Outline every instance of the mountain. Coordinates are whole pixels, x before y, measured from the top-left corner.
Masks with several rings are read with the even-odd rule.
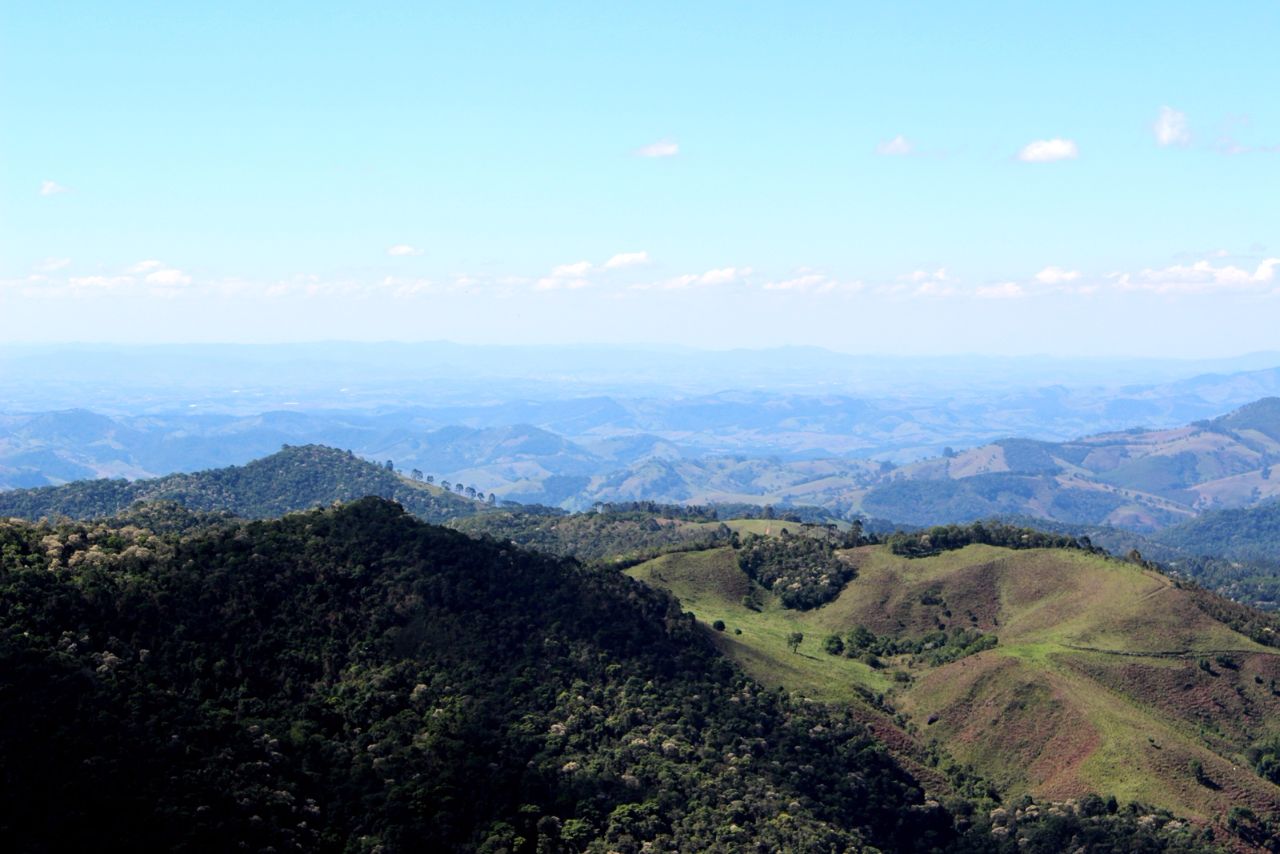
[[[392,458],[400,464],[432,472],[449,472],[448,477],[473,482],[503,484],[497,491],[506,499],[529,503],[558,504],[585,486],[591,473],[602,467],[601,458],[557,434],[524,423],[510,426],[478,429],[460,426],[452,426],[419,434],[408,430],[386,437],[378,444],[378,455]]]
[[[762,689],[715,651],[708,630],[665,594],[613,572],[599,572],[423,524],[384,500],[369,499],[272,521],[222,525],[201,533],[162,536],[133,526],[0,524],[0,836],[12,852],[85,850],[102,844],[133,850],[483,851],[492,852],[692,850],[899,851],[1005,852],[1012,832],[1025,850],[1209,850],[1198,829],[1141,807],[1108,810],[1102,799],[995,809],[975,777],[931,772],[928,785],[906,770],[845,707],[824,705]]]
[[[579,502],[643,500],[678,501],[696,503],[745,502],[820,506],[840,515],[862,514],[911,525],[928,525],[1003,516],[1024,516],[1080,525],[1104,525],[1148,532],[1173,525],[1213,508],[1248,506],[1280,495],[1280,477],[1271,478],[1272,465],[1280,461],[1280,398],[1265,398],[1219,418],[1165,430],[1132,429],[1060,442],[1010,438],[905,464],[834,458],[791,459],[732,456],[644,459],[621,470],[593,478]]]
[[[1170,430],[1131,430],[1058,443],[1010,439],[901,467],[865,491],[858,506],[867,513],[915,524],[969,520],[1004,514],[1020,514],[1079,524],[1101,524],[1153,531],[1185,520],[1209,509],[1248,506],[1280,495],[1280,478],[1271,479],[1272,466],[1280,460],[1280,398],[1266,398],[1218,418]]]
[[[481,502],[469,500],[434,485],[413,481],[344,451],[320,446],[288,447],[250,464],[147,480],[86,480],[58,486],[0,492],[0,516],[30,519],[63,517],[87,519],[119,514],[139,501],[171,501],[193,511],[224,511],[245,518],[268,518],[303,509],[376,495],[395,501],[425,520],[441,521],[473,514],[483,507]]]
[[[1186,363],[974,358],[901,360],[846,356],[813,349],[709,354],[570,349],[554,352],[443,345],[310,347],[76,348],[61,350],[0,347],[0,397],[11,410],[0,414],[0,488],[34,487],[93,477],[146,478],[246,463],[287,444],[326,444],[468,484],[513,500],[587,507],[592,500],[673,499],[671,495],[628,495],[621,472],[652,460],[698,460],[715,469],[718,457],[777,460],[781,483],[833,508],[842,504],[838,492],[867,485],[855,479],[812,485],[788,465],[817,460],[907,463],[1011,436],[1051,442],[1130,428],[1159,429],[1200,420],[1280,391],[1275,353],[1219,362]],[[685,472],[692,495],[728,492],[711,473]],[[674,388],[638,376],[690,377],[691,386]],[[751,488],[769,491],[770,479],[764,476]],[[598,368],[602,379],[583,382],[583,376]]]
[[[990,781],[1008,798],[1067,799],[1098,792],[1154,805],[1243,834],[1257,845],[1280,838],[1280,774],[1270,757],[1280,755],[1280,621],[1137,565],[1073,548],[1013,548],[974,543],[973,530],[951,528],[897,537],[888,543],[827,552],[845,563],[844,570],[825,569],[822,579],[798,569],[817,560],[812,545],[799,550],[804,562],[784,559],[804,535],[785,537],[762,568],[748,545],[668,554],[631,568],[628,574],[673,594],[702,621],[725,629],[713,635],[720,650],[762,683],[831,703],[855,703],[859,692],[873,692],[907,732],[919,734]],[[806,587],[825,593],[788,602],[786,595]]]
[[[1211,510],[1251,506],[1280,496],[1280,478],[1270,476],[1280,456],[1280,398],[1265,398],[1220,417],[1170,429],[1131,429],[1063,441],[1008,438],[903,464],[830,455],[829,446],[844,447],[846,439],[830,428],[868,422],[905,440],[919,428],[916,421],[859,404],[856,415],[841,414],[850,402],[830,398],[819,401],[745,393],[662,403],[660,414],[640,412],[634,425],[637,429],[685,427],[679,440],[666,439],[662,430],[630,434],[604,429],[579,442],[526,422],[503,426],[433,426],[426,415],[336,416],[275,413],[243,418],[209,417],[195,433],[185,433],[180,421],[164,421],[171,441],[249,447],[261,437],[329,432],[360,440],[365,456],[467,483],[508,500],[584,510],[597,502],[738,503],[815,506],[846,518],[859,514],[909,525],[927,525],[1003,516],[1025,516],[1074,525],[1107,526],[1151,533]],[[106,468],[134,477],[138,458],[121,451],[146,432],[141,418],[124,423],[79,410],[3,420],[9,438],[0,437],[0,467],[8,466],[10,480],[51,479],[54,472],[77,478]],[[754,447],[756,433],[773,435],[774,442],[791,442],[787,456],[695,452],[687,445],[697,423],[718,434],[727,448],[741,442]],[[617,412],[598,399],[575,411],[584,418]],[[299,508],[297,502],[276,505],[255,515]],[[424,510],[424,518],[441,519],[451,514]],[[134,488],[115,487],[123,495],[139,495]],[[37,467],[17,471],[14,460]],[[357,497],[345,491],[328,500]]]

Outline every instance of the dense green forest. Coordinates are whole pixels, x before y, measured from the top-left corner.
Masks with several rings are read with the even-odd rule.
[[[1163,817],[1092,803],[1041,814],[1021,810],[991,819],[985,784],[957,788],[944,805],[927,799],[921,785],[846,711],[760,689],[714,651],[703,629],[668,596],[613,572],[594,570],[421,523],[390,502],[367,499],[269,522],[176,524],[160,534],[131,523],[0,524],[0,836],[10,851],[97,849],[105,841],[130,850],[519,851],[761,850],[1052,851],[1073,844],[1105,844],[1115,850],[1199,850],[1194,838]]]
[[[965,525],[936,526],[923,530],[908,532],[898,531],[884,539],[893,553],[910,557],[923,557],[976,544],[990,545],[1016,549],[1035,548],[1074,548],[1092,550],[1093,546],[1089,539],[1040,531],[1033,528],[1006,524],[996,520],[980,521]]]
[[[1207,555],[1241,561],[1280,567],[1280,501],[1274,501],[1251,508],[1209,511],[1197,518],[1162,531],[1155,537],[1159,542],[1185,553],[1195,555]]]
[[[847,536],[827,535],[823,528],[810,534],[793,535],[784,529],[780,536],[761,536],[750,534],[739,543],[737,550],[738,565],[748,576],[777,595],[784,607],[805,610],[818,607],[834,599],[855,574],[854,567],[837,554],[837,549],[860,545],[865,542],[857,532]]]
[[[707,548],[728,542],[732,531],[722,523],[714,522],[715,514],[687,518],[687,513],[672,513],[671,508],[637,509],[610,509],[599,512],[564,514],[531,513],[526,510],[504,510],[487,512],[452,521],[450,526],[473,535],[483,535],[556,556],[575,557],[583,561],[639,561],[670,550]]]

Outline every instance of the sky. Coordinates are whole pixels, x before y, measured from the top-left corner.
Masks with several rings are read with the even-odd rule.
[[[0,342],[228,342],[439,340],[487,344],[638,343],[720,348],[813,345],[853,353],[1222,356],[1276,348],[1280,337],[1280,3],[1055,2],[895,3],[116,3],[0,2]]]

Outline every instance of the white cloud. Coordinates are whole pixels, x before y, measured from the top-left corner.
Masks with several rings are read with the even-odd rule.
[[[1025,292],[1021,285],[1015,282],[1006,282],[988,286],[981,286],[976,289],[975,294],[978,298],[987,299],[1012,299],[1024,296]]]
[[[582,261],[556,266],[552,271],[551,275],[558,278],[575,277],[579,277],[589,274],[593,269],[593,265],[588,261]]]
[[[827,286],[831,281],[826,275],[817,273],[797,276],[786,280],[765,283],[762,287],[766,290],[795,291],[807,291]]]
[[[1022,148],[1018,155],[1019,160],[1032,163],[1049,162],[1070,159],[1075,159],[1078,155],[1078,147],[1074,141],[1060,138],[1033,141]]]
[[[406,280],[395,277],[387,276],[381,282],[382,287],[390,291],[393,297],[402,299],[411,298],[421,295],[436,293],[446,289],[427,279]]]
[[[154,259],[149,259],[138,262],[130,267],[127,272],[134,274],[139,274],[146,273],[163,268],[165,266],[162,261]]]
[[[801,274],[785,280],[767,282],[762,285],[763,290],[821,294],[836,292],[852,292],[861,290],[862,282],[840,282],[824,273],[810,272],[801,272]]]
[[[52,180],[43,180],[39,192],[41,196],[49,196],[69,192],[69,188],[63,186]]]
[[[1214,266],[1210,261],[1204,260],[1188,265],[1175,265],[1160,269],[1146,269],[1134,274],[1126,273],[1113,275],[1120,290],[1143,291],[1166,294],[1188,294],[1239,291],[1256,291],[1268,289],[1276,279],[1276,271],[1280,264],[1280,258],[1269,258],[1262,261],[1252,272],[1232,265]]]
[[[913,145],[904,135],[898,135],[888,141],[880,143],[876,148],[876,152],[881,155],[888,156],[903,156],[911,154],[913,150]]]
[[[675,141],[669,140],[661,140],[643,146],[639,148],[634,152],[636,156],[648,158],[660,158],[676,156],[679,152],[679,145]]]
[[[957,293],[957,289],[952,286],[939,281],[926,281],[918,286],[913,293],[914,296],[929,297],[950,297]]]
[[[603,265],[604,269],[616,269],[647,264],[649,260],[648,252],[643,251],[637,252],[615,254]]]
[[[67,281],[71,288],[85,290],[115,290],[132,284],[135,280],[130,276],[115,276],[91,275],[90,276],[70,277]]]
[[[648,253],[643,251],[616,254],[608,259],[604,264],[598,266],[586,260],[555,266],[548,275],[534,281],[534,290],[570,290],[588,287],[605,272],[640,266],[649,263]]]
[[[536,290],[542,291],[557,290],[578,290],[589,286],[590,282],[587,279],[579,278],[544,277],[536,281],[534,286]]]
[[[144,277],[146,282],[150,284],[168,286],[187,285],[191,283],[192,277],[183,271],[173,268],[156,269]]]
[[[889,296],[946,297],[954,295],[958,292],[948,271],[944,266],[934,270],[918,269],[910,273],[900,275],[896,277],[898,284],[880,285],[875,288],[876,293]]]
[[[911,273],[902,275],[897,278],[901,281],[914,282],[918,283],[932,281],[939,282],[948,280],[948,274],[945,267],[941,267],[932,272],[921,269],[919,269]]]
[[[1153,131],[1158,145],[1162,147],[1175,146],[1184,146],[1190,143],[1191,139],[1186,114],[1167,106],[1162,106],[1158,116],[1153,125]]]
[[[38,264],[35,269],[39,272],[52,272],[67,268],[71,263],[71,259],[67,258],[49,258]]]
[[[590,283],[586,277],[596,269],[590,261],[582,261],[559,265],[553,268],[548,276],[538,279],[535,284],[535,289],[542,291],[567,289],[572,290],[587,287]]]
[[[709,270],[702,274],[698,279],[698,284],[712,285],[729,283],[738,279],[745,271],[732,267]]]
[[[1068,283],[1079,279],[1081,275],[1079,271],[1069,270],[1056,266],[1051,266],[1043,269],[1034,276],[1035,280],[1039,283],[1049,285],[1055,285]]]
[[[422,250],[407,244],[397,244],[389,247],[386,252],[391,256],[419,256],[423,254]]]
[[[686,274],[662,281],[650,283],[632,285],[633,290],[681,290],[703,286],[713,286],[731,283],[739,280],[749,275],[753,271],[748,267],[739,268],[732,267],[714,269],[698,274]]]

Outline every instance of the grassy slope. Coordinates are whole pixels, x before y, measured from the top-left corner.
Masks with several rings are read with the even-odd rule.
[[[887,694],[922,736],[936,737],[961,761],[969,762],[1008,791],[1064,799],[1090,790],[1154,804],[1191,817],[1220,821],[1234,804],[1265,812],[1280,810],[1280,790],[1251,773],[1243,755],[1248,745],[1280,729],[1280,699],[1271,692],[1270,679],[1280,680],[1280,655],[1215,621],[1197,607],[1192,595],[1161,575],[1119,562],[1075,552],[973,546],[922,560],[906,560],[877,547],[855,550],[860,574],[833,603],[810,613],[787,612],[766,595],[761,613],[740,604],[750,585],[728,549],[666,556],[631,569],[632,576],[671,589],[702,621],[724,620],[728,631],[716,634],[718,645],[757,679],[830,702],[856,699],[855,684]],[[844,633],[860,623],[879,633],[911,638],[938,627],[972,626],[1000,637],[997,648],[935,669],[894,660],[890,667],[911,674],[910,686],[896,685],[885,672],[821,652],[821,639],[830,632]],[[795,630],[806,635],[797,655],[786,648],[786,635]],[[1193,760],[1201,763],[1212,785],[1198,783],[1189,769]],[[1213,663],[1216,655],[1228,655],[1236,670]],[[922,604],[926,592],[943,600],[941,605]],[[1210,663],[1212,674],[1199,668],[1202,658]]]
[[[738,519],[728,521],[724,523],[732,530],[743,536],[750,534],[780,536],[783,530],[793,534],[803,533],[803,526],[799,523],[777,520],[755,519]]]
[[[683,607],[708,626],[718,619],[726,624],[725,632],[714,632],[717,645],[756,679],[768,685],[777,685],[804,692],[817,699],[834,702],[859,702],[856,685],[878,692],[888,690],[889,680],[863,663],[850,659],[834,659],[821,651],[820,642],[824,632],[804,614],[782,608],[775,598],[739,570],[733,550],[726,548],[665,555],[629,569],[628,574],[647,583],[671,590],[680,600]],[[795,654],[786,645],[787,635],[796,630],[807,636]],[[743,597],[752,589],[763,606],[758,612],[743,605]]]

